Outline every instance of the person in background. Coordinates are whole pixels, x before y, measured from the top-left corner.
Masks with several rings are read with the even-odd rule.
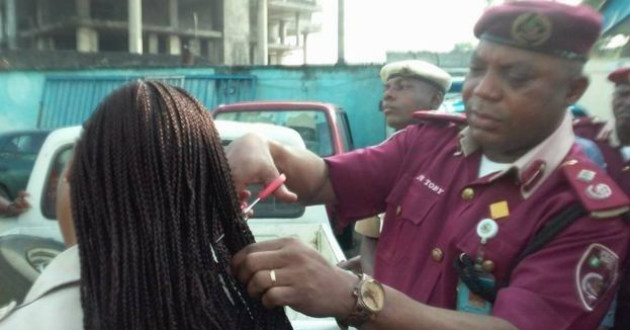
[[[417,60],[405,60],[389,63],[382,67],[380,75],[384,85],[384,91],[382,101],[382,110],[388,126],[398,131],[418,121],[413,116],[414,111],[425,110],[437,110],[443,102],[445,95],[450,88],[452,78],[446,71],[428,62]]]
[[[614,121],[607,121],[592,117],[587,117],[576,119],[573,124],[576,135],[592,141],[598,146],[603,155],[606,166],[606,171],[617,183],[627,195],[630,195],[630,154],[628,148],[630,145],[630,84],[628,81],[630,73],[630,68],[625,67],[614,71],[609,74],[608,79],[615,84],[613,96],[612,109]]]
[[[630,67],[623,67],[612,72],[607,78],[616,85],[613,95],[613,113],[615,120],[616,135],[621,145],[626,146],[630,146]]]
[[[448,72],[430,63],[419,60],[405,60],[389,63],[381,68],[380,75],[384,85],[384,91],[380,106],[385,116],[387,125],[398,131],[420,121],[412,114],[420,110],[434,110],[439,108],[443,101],[445,93],[450,89],[452,78]],[[352,259],[340,263],[339,266],[346,269],[359,270],[368,274],[373,274],[375,253],[381,226],[381,216],[375,215],[371,217],[355,222],[355,230],[361,237],[360,254]]]
[[[28,193],[22,191],[18,193],[18,197],[12,202],[8,200],[1,196],[0,197],[0,217],[10,217],[17,216],[27,211],[30,207],[30,205],[26,199],[28,197]]]
[[[621,185],[626,185],[625,188],[630,191],[630,150],[630,67],[623,67],[612,72],[609,76],[609,80],[615,84],[612,107],[615,121],[615,132],[621,146],[619,150],[625,163],[621,168],[621,175],[626,175],[618,179]],[[630,329],[630,271],[626,270],[625,275],[622,280],[617,299],[617,308],[615,314],[613,330],[625,330]]]

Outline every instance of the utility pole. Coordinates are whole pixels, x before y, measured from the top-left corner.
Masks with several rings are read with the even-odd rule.
[[[344,13],[345,7],[344,0],[338,0],[338,54],[337,65],[341,65],[345,64],[345,27],[344,23],[345,19],[345,15]]]

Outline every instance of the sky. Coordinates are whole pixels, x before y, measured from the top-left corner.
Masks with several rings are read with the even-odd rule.
[[[345,0],[345,54],[347,63],[385,63],[387,51],[427,51],[448,52],[458,43],[464,42],[477,43],[472,31],[475,23],[487,5],[487,0]],[[328,64],[335,63],[337,59],[337,0],[321,0],[322,12],[314,14],[313,21],[321,24],[321,31],[308,36],[308,64]],[[296,64],[301,64],[302,54],[297,54],[287,60]],[[562,2],[575,4],[581,0],[560,0]]]

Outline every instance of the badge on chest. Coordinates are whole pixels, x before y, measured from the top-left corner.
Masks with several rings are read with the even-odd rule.
[[[476,233],[480,240],[480,246],[474,259],[463,253],[456,264],[459,280],[457,288],[457,295],[456,310],[465,312],[484,315],[490,315],[492,308],[492,302],[483,297],[483,293],[494,290],[496,284],[496,280],[492,273],[495,264],[490,260],[484,260],[484,245],[498,234],[499,226],[493,219],[487,218],[481,220],[476,227]]]

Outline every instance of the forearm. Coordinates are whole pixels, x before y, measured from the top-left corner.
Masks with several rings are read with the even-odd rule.
[[[275,164],[279,171],[285,174],[287,178],[286,184],[289,189],[298,195],[298,202],[309,205],[330,203],[335,200],[334,192],[328,176],[327,166],[322,158],[307,150],[292,148],[284,146],[274,141],[268,141],[270,151]]]
[[[388,287],[386,288],[384,309],[379,313],[375,319],[368,322],[361,327],[361,330],[378,329],[412,329],[417,330],[430,329],[518,329],[510,323],[502,319],[490,316],[478,315],[433,307],[419,303],[415,301],[398,291]]]

